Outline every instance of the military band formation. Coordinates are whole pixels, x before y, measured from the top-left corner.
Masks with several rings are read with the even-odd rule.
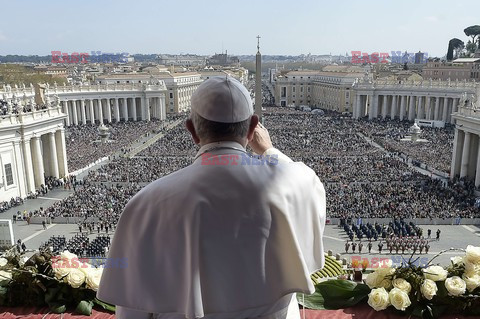
[[[363,224],[360,218],[354,222],[350,219],[340,219],[340,225],[344,230],[348,238],[345,244],[345,253],[360,253],[368,251],[370,254],[375,242],[378,248],[378,253],[382,254],[382,251],[387,251],[391,254],[406,254],[428,254],[430,247],[430,241],[434,240],[439,241],[441,230],[437,228],[435,240],[432,237],[432,229],[427,229],[427,238],[424,238],[423,229],[411,222],[407,223],[402,219],[394,219],[387,225],[376,222],[373,224],[369,223]]]

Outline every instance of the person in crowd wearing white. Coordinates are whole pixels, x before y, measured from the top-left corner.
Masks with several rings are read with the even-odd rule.
[[[119,220],[108,256],[112,266],[104,269],[97,297],[117,306],[116,318],[220,319],[227,318],[300,318],[295,292],[310,294],[315,290],[309,275],[324,266],[323,234],[326,216],[326,203],[324,186],[312,169],[300,162],[295,162],[272,146],[268,132],[255,115],[249,93],[241,83],[230,77],[209,79],[202,83],[192,97],[190,118],[186,122],[186,128],[200,147],[193,164],[157,180],[145,187],[128,202]],[[246,153],[247,144],[260,157]],[[116,267],[114,260],[124,260],[126,265]]]

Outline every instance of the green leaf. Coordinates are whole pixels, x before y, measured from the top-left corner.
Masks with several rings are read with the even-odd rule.
[[[422,318],[424,316],[422,316],[424,312],[426,309],[425,305],[421,305],[419,304],[415,306],[412,312],[412,315],[416,317]]]
[[[92,311],[93,303],[92,301],[83,300],[79,302],[75,310],[75,312],[80,314],[88,316],[90,315]]]
[[[115,312],[115,305],[112,305],[104,302],[94,297],[93,302],[96,304],[102,307],[102,308],[111,312]],[[298,294],[297,297],[298,299]]]
[[[8,289],[9,288],[0,286],[0,306],[6,306],[7,304],[7,297]]]
[[[306,308],[316,310],[325,310],[324,303],[324,299],[322,295],[317,291],[316,292],[310,295],[306,295],[299,293],[297,293],[297,300],[299,304]]]
[[[315,293],[309,296],[305,296],[305,301],[300,301],[300,304],[311,309],[339,309],[353,306],[366,298],[371,290],[367,285],[362,284],[358,284],[354,282],[345,280],[329,280],[316,285],[316,289]]]
[[[329,297],[349,298],[354,295],[354,288],[356,287],[356,283],[351,281],[345,280],[328,280],[317,285],[316,287],[324,296],[328,294]]]
[[[64,313],[66,310],[66,305],[62,304],[51,304],[49,307],[52,312],[59,314]]]

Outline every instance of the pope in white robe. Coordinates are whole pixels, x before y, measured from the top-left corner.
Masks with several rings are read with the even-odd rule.
[[[108,256],[111,267],[104,269],[98,293],[98,299],[117,305],[117,318],[167,318],[172,319],[275,318],[300,317],[294,292],[313,293],[315,289],[309,275],[324,266],[323,234],[325,222],[325,193],[323,185],[313,171],[302,163],[294,162],[272,146],[268,134],[255,115],[248,92],[240,83],[230,78],[221,80],[210,79],[202,84],[192,98],[192,112],[210,121],[225,123],[236,123],[250,119],[248,133],[243,139],[207,141],[198,136],[192,121],[187,121],[187,127],[201,147],[192,165],[152,182],[132,198],[126,206],[119,221]],[[247,143],[258,153],[264,155],[261,160],[252,158],[244,149]],[[122,268],[117,266],[116,260],[123,260]]]

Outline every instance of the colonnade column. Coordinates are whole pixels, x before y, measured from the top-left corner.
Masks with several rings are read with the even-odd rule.
[[[70,113],[68,107],[68,101],[62,101],[63,109],[64,113],[67,115],[65,120],[66,122],[66,126],[70,126],[71,125],[70,118]]]
[[[381,112],[382,119],[385,120],[387,115],[387,101],[386,101],[388,96],[386,95],[382,95]]]
[[[117,122],[120,122],[120,116],[119,103],[118,98],[115,98],[114,101],[114,115]]]
[[[73,119],[73,123],[74,125],[78,125],[78,118],[76,100],[72,100],[71,102],[70,100],[71,104]]]
[[[37,188],[45,184],[44,173],[44,169],[41,148],[40,141],[40,137],[34,137],[32,138],[33,142],[33,163],[34,171],[35,187]]]
[[[452,179],[456,176],[460,174],[461,163],[461,159],[463,147],[463,131],[462,131],[457,128],[455,130],[454,137],[453,148],[451,165],[450,176]]]
[[[107,122],[110,123],[112,122],[111,105],[111,100],[112,99],[108,98],[106,100],[106,108]]]
[[[151,120],[150,115],[150,102],[148,97],[143,98],[145,99],[145,109],[146,117],[146,121],[150,121]]]
[[[378,93],[376,96],[374,93],[373,98],[373,117],[376,119],[378,117],[379,113],[379,97]]]
[[[460,175],[460,177],[464,177],[467,176],[468,172],[470,145],[471,134],[472,133],[468,132],[463,133],[465,134],[463,146],[462,157]]]
[[[165,98],[164,95],[162,99],[162,97],[159,97],[160,107],[160,118],[161,120],[165,120],[166,118],[166,111]]]
[[[97,99],[98,116],[100,123],[101,126],[104,122],[103,112],[102,99]]]
[[[358,93],[357,92],[356,99],[356,104],[354,106],[353,113],[353,117],[354,119],[358,119],[359,117],[359,112],[361,100],[361,95]]]
[[[405,115],[406,111],[406,96],[402,95],[401,97],[400,108],[400,113],[399,118],[401,121],[404,120]]]
[[[395,95],[392,96],[391,109],[391,113],[390,117],[392,120],[396,118],[395,117],[397,113],[397,96]]]
[[[428,96],[426,98],[425,108],[426,112],[426,117],[424,117],[428,120],[432,119],[431,118],[431,113],[432,115],[431,108],[431,98],[432,97]]]
[[[417,118],[420,119],[424,119],[424,113],[425,115],[424,109],[425,107],[423,103],[424,101],[424,97],[422,96],[418,96],[417,99],[418,106],[417,107]]]
[[[93,100],[88,100],[88,104],[90,116],[90,120],[91,124],[95,124],[95,116],[94,109]]]
[[[436,101],[435,100],[434,116],[433,120],[437,121],[438,119],[439,121],[440,114],[439,116],[440,108],[440,99],[439,97],[435,97]]]
[[[133,121],[137,121],[137,110],[136,97],[133,97],[132,100],[132,113]]]
[[[53,132],[49,132],[51,133],[48,133],[49,137],[50,163],[50,174],[55,177],[57,178],[61,177],[59,175],[59,171],[57,154],[57,150],[55,141],[55,137]]]
[[[127,99],[125,98],[122,99],[122,103],[123,117],[125,122],[129,121],[128,120],[128,110]]]
[[[27,188],[27,193],[29,192],[34,193],[36,189],[35,187],[34,172],[32,160],[32,154],[30,144],[30,139],[25,139],[22,144],[23,156],[25,160],[25,168],[26,172],[25,172]]]
[[[66,152],[65,134],[65,130],[63,128],[58,130],[57,130],[55,134],[56,146],[56,152],[58,160],[58,164],[59,174],[60,177],[64,177],[68,175],[67,155]]]
[[[413,121],[415,119],[416,109],[416,97],[412,95],[413,96],[410,96],[409,106],[408,115],[408,119],[409,121]]]
[[[86,125],[86,117],[85,100],[83,99],[81,99],[80,102],[81,111],[82,123],[84,125]]]
[[[444,97],[443,100],[443,109],[442,120],[443,122],[447,122],[449,110],[449,99],[446,97]]]
[[[477,153],[476,173],[475,178],[475,185],[476,187],[480,186],[480,145],[479,145]]]

